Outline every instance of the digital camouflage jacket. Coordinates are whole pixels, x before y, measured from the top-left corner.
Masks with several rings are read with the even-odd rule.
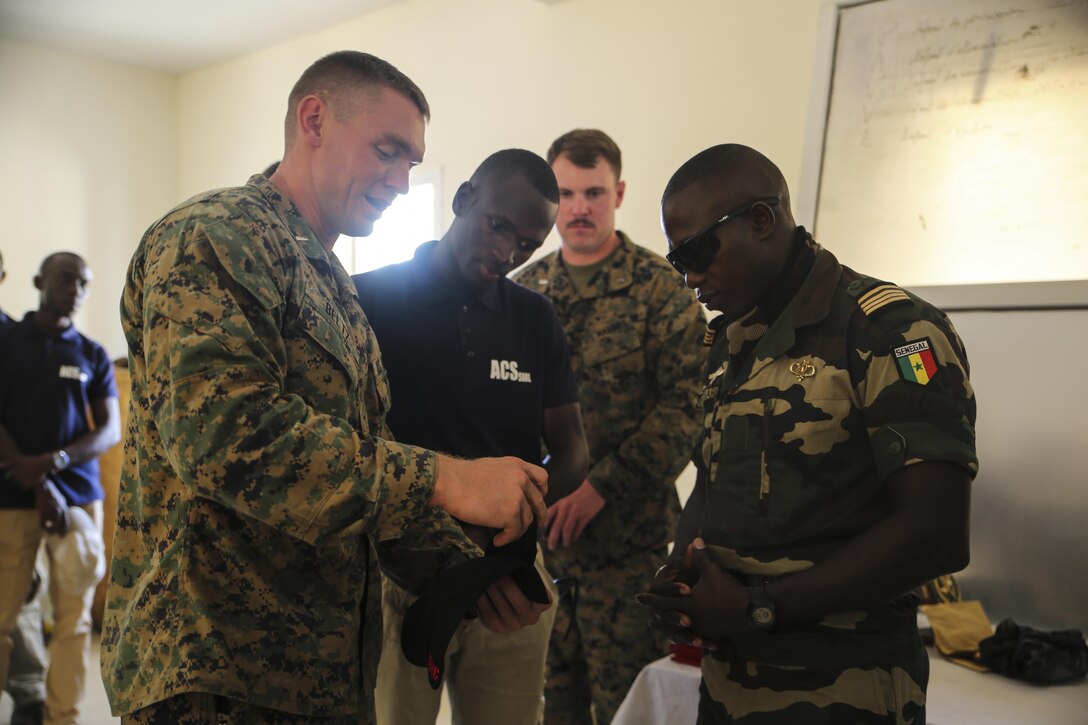
[[[701,344],[706,321],[693,294],[663,257],[636,245],[620,232],[621,245],[580,293],[575,291],[558,250],[517,272],[515,281],[550,297],[567,334],[591,459],[588,479],[607,504],[570,549],[554,553],[559,556],[571,556],[586,565],[601,564],[621,566],[630,552],[660,551],[663,558],[667,542],[672,539],[680,508],[674,481],[690,458],[700,425],[696,405],[706,350]]]
[[[208,192],[183,203],[149,228],[132,259],[121,304],[122,323],[129,347],[132,389],[102,649],[103,675],[114,713],[127,713],[185,691],[213,693],[288,712],[320,716],[350,713],[370,704],[358,694],[372,690],[381,634],[377,571],[370,542],[399,536],[408,520],[423,521],[446,533],[458,531],[450,518],[427,503],[433,491],[437,457],[429,451],[393,442],[387,432],[388,388],[376,341],[359,305],[353,283],[335,257],[327,254],[289,199],[262,176],[252,177],[245,187]],[[456,532],[449,535],[470,554],[476,549]]]

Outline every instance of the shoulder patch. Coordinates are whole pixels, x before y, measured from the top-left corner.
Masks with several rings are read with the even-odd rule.
[[[896,285],[889,283],[879,283],[858,295],[857,300],[859,305],[866,316],[870,316],[877,311],[894,304],[903,303],[909,303],[911,299],[906,292]]]
[[[925,385],[934,377],[938,370],[929,338],[920,338],[894,348],[893,353],[895,357],[900,378],[908,382]]]

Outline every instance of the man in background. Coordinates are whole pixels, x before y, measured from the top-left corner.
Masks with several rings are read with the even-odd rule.
[[[331,251],[339,235],[366,236],[387,206],[408,188],[408,171],[422,160],[428,105],[419,87],[389,63],[365,53],[343,50],[316,61],[297,81],[288,98],[283,161],[270,179],[258,174],[241,187],[205,193],[183,203],[149,228],[132,259],[122,300],[122,323],[129,346],[132,397],[103,639],[103,674],[113,711],[129,722],[196,722],[327,723],[368,721],[381,632],[375,545],[399,537],[410,521],[445,535],[440,544],[478,553],[449,516],[497,529],[497,544],[517,539],[543,511],[546,471],[517,459],[461,460],[391,440],[385,421],[390,397],[377,343],[358,303],[352,281]],[[516,629],[533,612],[508,612],[499,624]]]
[[[50,577],[49,593],[55,622],[49,649],[44,716],[45,723],[77,723],[90,655],[91,601],[104,564],[101,537],[103,491],[98,478],[97,457],[120,439],[118,404],[111,363],[103,348],[77,331],[71,319],[84,300],[92,273],[80,256],[63,252],[48,255],[33,281],[41,296],[38,310],[0,330],[0,468],[5,476],[0,483],[0,554],[15,565],[0,570],[0,688],[7,685],[13,629],[34,582],[37,551],[44,534]]]
[[[662,195],[662,216],[670,248],[668,258],[705,306],[716,312],[701,414],[704,430],[695,458],[700,473],[682,516],[673,555],[642,600],[655,609],[655,625],[668,634],[713,650],[702,658],[699,723],[924,723],[929,660],[917,630],[915,587],[967,565],[971,478],[978,472],[974,441],[975,402],[962,343],[945,314],[899,287],[845,268],[793,220],[788,189],[779,168],[756,150],[737,144],[722,144],[699,153],[676,171]]]
[[[12,642],[8,665],[6,691],[12,698],[13,708],[11,725],[41,725],[44,715],[46,657],[40,606],[37,598],[40,582],[40,574],[35,570],[31,587],[25,605],[20,611],[16,625],[11,632]],[[0,328],[15,321],[0,308]],[[0,252],[0,284],[7,278],[3,257]]]
[[[440,240],[420,245],[412,260],[354,277],[362,307],[377,336],[389,376],[393,402],[388,423],[397,440],[467,457],[510,455],[538,463],[543,440],[549,453],[549,501],[573,490],[586,476],[587,451],[566,340],[550,301],[505,278],[540,246],[554,223],[559,197],[554,176],[544,159],[524,149],[506,149],[488,157],[454,195],[454,221]],[[482,725],[536,725],[543,707],[544,665],[555,607],[533,625],[513,634],[492,632],[474,620],[462,622],[447,653],[449,695],[454,721]],[[384,566],[383,599],[385,634],[376,695],[379,722],[395,725],[433,725],[439,709],[441,691],[432,689],[422,669],[409,663],[401,650],[401,628],[407,608],[427,589],[426,567],[411,553],[398,557],[397,566]],[[479,599],[478,608],[502,607],[507,596],[524,597],[508,577]],[[536,567],[550,591],[552,584],[538,551]],[[486,536],[473,538],[486,547]]]
[[[662,565],[680,508],[674,481],[689,459],[698,428],[695,412],[703,356],[704,318],[692,294],[679,283],[665,259],[637,245],[615,227],[615,214],[624,198],[620,148],[602,131],[578,129],[557,138],[547,155],[560,187],[560,203],[556,225],[562,248],[516,273],[516,281],[551,298],[566,332],[578,385],[590,456],[589,475],[574,492],[553,504],[548,510],[546,563],[554,576],[578,578],[579,592],[573,625],[563,607],[558,612],[549,651],[545,717],[547,723],[591,723],[591,705],[598,723],[609,723],[642,666],[664,654],[663,645],[648,628],[649,615],[633,598],[645,587],[645,578]]]

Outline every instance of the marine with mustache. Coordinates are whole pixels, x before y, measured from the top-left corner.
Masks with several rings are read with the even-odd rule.
[[[700,346],[706,324],[693,294],[680,284],[664,258],[634,243],[615,227],[615,215],[624,198],[620,148],[604,132],[580,128],[557,138],[546,155],[561,189],[556,228],[562,240],[562,248],[518,272],[515,280],[550,297],[567,333],[591,458],[588,476],[574,492],[550,506],[546,520],[547,536],[546,564],[553,575],[579,579],[577,608],[559,607],[549,650],[545,723],[591,723],[591,705],[599,723],[609,723],[640,668],[665,653],[664,644],[648,630],[649,616],[633,599],[644,586],[644,578],[661,566],[680,509],[674,481],[687,462],[699,428],[695,414],[704,349]]]

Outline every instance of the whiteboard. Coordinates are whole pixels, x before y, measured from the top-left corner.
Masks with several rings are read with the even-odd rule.
[[[818,166],[813,228],[817,238],[854,269],[907,286],[1088,279],[1088,67],[1088,0],[877,0],[860,4],[836,3],[832,62]]]

